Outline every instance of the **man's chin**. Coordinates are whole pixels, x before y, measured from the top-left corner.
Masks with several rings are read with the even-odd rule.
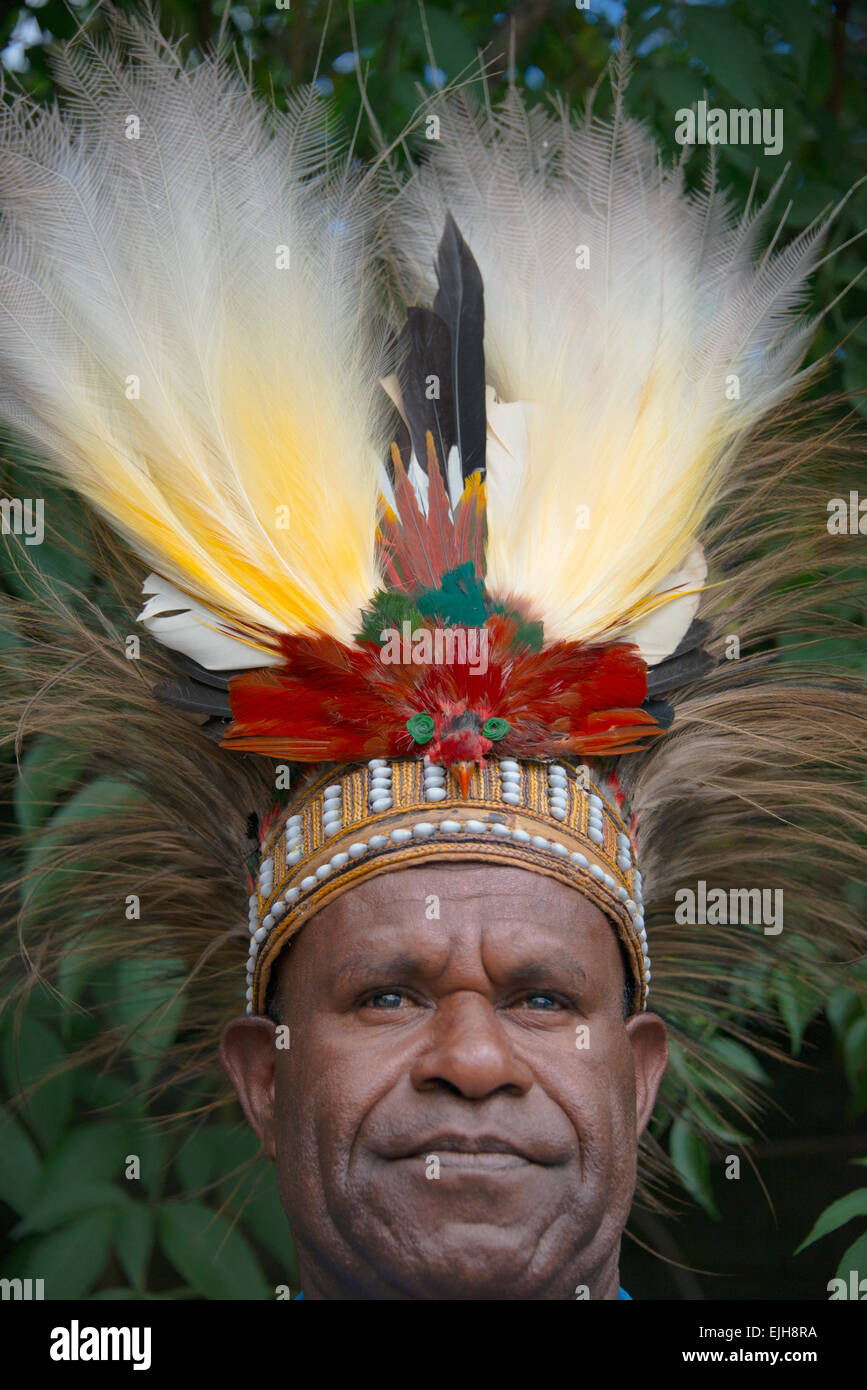
[[[559,1262],[548,1257],[534,1268],[534,1257],[538,1257],[541,1234],[536,1219],[532,1226],[495,1224],[490,1221],[447,1220],[435,1226],[401,1230],[397,1250],[394,1243],[394,1230],[390,1231],[389,1252],[382,1251],[379,1267],[389,1281],[411,1298],[435,1300],[501,1300],[557,1297],[551,1291],[551,1284],[563,1280]]]

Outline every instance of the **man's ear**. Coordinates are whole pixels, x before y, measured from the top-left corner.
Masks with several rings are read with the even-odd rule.
[[[632,1047],[636,1092],[636,1134],[641,1135],[649,1121],[655,1105],[660,1084],[668,1062],[668,1051],[665,1025],[658,1015],[651,1013],[644,1013],[635,1016],[627,1022],[626,1029]]]
[[[242,1105],[247,1120],[261,1141],[265,1153],[272,1161],[275,1157],[274,1121],[274,1086],[276,1027],[271,1020],[261,1017],[239,1017],[231,1020],[224,1028],[221,1037],[220,1054],[221,1062],[231,1081]]]

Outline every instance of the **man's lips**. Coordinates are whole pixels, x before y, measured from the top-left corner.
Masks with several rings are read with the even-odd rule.
[[[432,1154],[439,1158],[441,1166],[488,1168],[493,1169],[513,1167],[528,1163],[549,1164],[557,1161],[554,1156],[546,1152],[544,1146],[534,1143],[525,1143],[500,1135],[488,1133],[470,1135],[451,1131],[433,1134],[422,1142],[413,1140],[410,1146],[400,1148],[388,1156],[397,1159],[425,1159]]]

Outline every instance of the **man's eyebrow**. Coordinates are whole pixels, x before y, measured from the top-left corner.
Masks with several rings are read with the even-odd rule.
[[[335,973],[338,980],[351,982],[354,976],[371,976],[411,979],[430,974],[432,963],[420,955],[407,951],[379,955],[375,949],[360,947],[345,957]],[[571,958],[566,958],[557,951],[549,956],[522,961],[497,973],[502,982],[510,987],[563,983],[566,979],[574,988],[584,988],[587,982],[586,970]],[[442,972],[441,965],[436,972],[439,976]]]
[[[340,977],[371,973],[398,976],[410,976],[422,974],[427,967],[425,962],[420,956],[406,952],[400,952],[388,955],[379,955],[373,950],[360,948],[343,959],[340,964],[338,973]]]
[[[521,962],[503,972],[504,977],[511,985],[536,984],[544,980],[560,980],[569,976],[576,987],[584,987],[588,981],[585,970],[574,961],[564,959],[556,953],[548,957]]]

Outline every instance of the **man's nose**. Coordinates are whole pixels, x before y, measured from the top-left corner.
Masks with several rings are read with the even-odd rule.
[[[506,1089],[515,1094],[525,1094],[533,1083],[533,1074],[529,1067],[515,1052],[504,1025],[491,1002],[476,992],[461,991],[441,1001],[431,1021],[428,1046],[416,1060],[411,1072],[411,1080],[419,1090],[443,1085],[469,1099],[481,1099],[501,1089]]]

